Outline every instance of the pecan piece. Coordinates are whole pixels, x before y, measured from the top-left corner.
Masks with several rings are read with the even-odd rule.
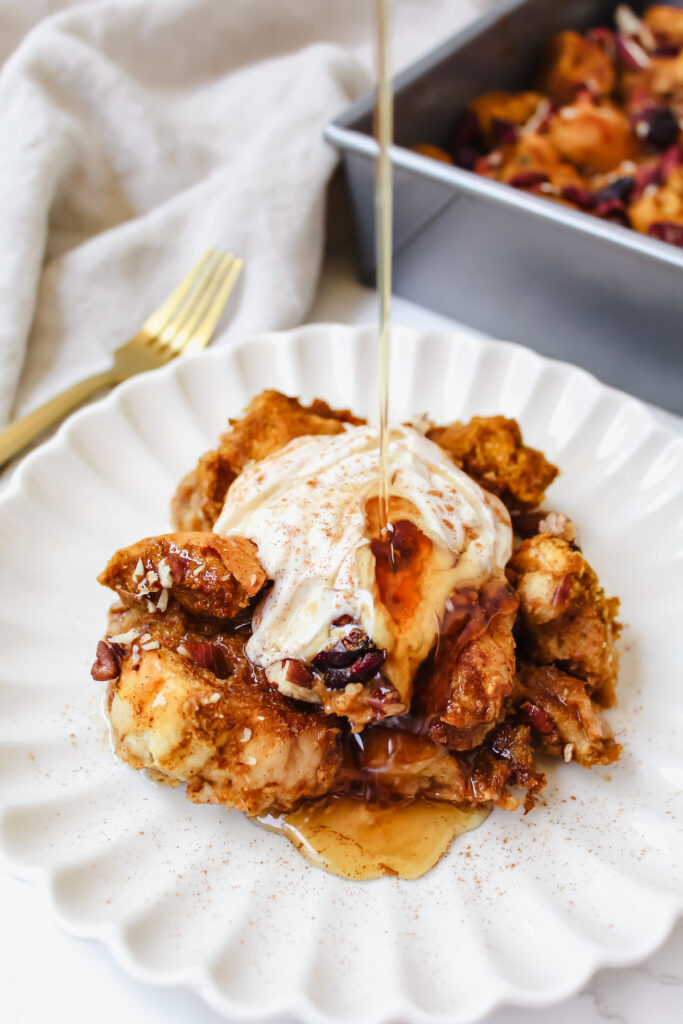
[[[96,650],[96,659],[91,668],[91,675],[95,681],[107,681],[116,678],[119,674],[120,670],[119,661],[116,650],[111,648],[104,640],[98,642]]]

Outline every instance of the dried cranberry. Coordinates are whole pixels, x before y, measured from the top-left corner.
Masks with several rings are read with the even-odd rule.
[[[497,148],[507,145],[512,145],[517,141],[518,135],[518,130],[514,122],[500,118],[493,118],[491,122],[491,140],[494,147]]]
[[[315,668],[322,672],[335,668],[342,668],[347,666],[358,658],[358,652],[346,649],[339,644],[335,644],[333,648],[319,652],[314,658],[312,662]]]
[[[454,131],[453,139],[455,143],[464,143],[473,145],[477,147],[485,145],[481,125],[478,116],[471,110],[466,110],[460,117],[457,122]]]
[[[561,197],[567,201],[576,205],[583,210],[591,210],[595,204],[595,196],[590,190],[576,186],[566,186],[562,188]]]
[[[646,188],[653,184],[658,186],[662,184],[660,163],[650,162],[638,168],[635,175],[635,184],[631,198],[634,202],[642,196]]]
[[[546,735],[552,733],[554,729],[552,721],[546,712],[538,706],[527,701],[522,704],[519,709],[519,716],[520,720],[532,726],[539,732]]]
[[[650,225],[648,231],[649,236],[667,243],[683,248],[683,225],[670,222],[658,222]]]
[[[651,62],[648,54],[644,48],[634,39],[620,31],[616,36],[616,51],[618,56],[630,71],[640,71],[649,67]]]
[[[611,199],[597,204],[593,212],[599,218],[627,227],[631,227],[631,223],[629,215],[622,201],[618,199]]]
[[[510,186],[521,189],[532,188],[549,181],[549,177],[546,173],[538,171],[528,171],[516,174],[507,182]]]
[[[477,161],[486,151],[486,145],[480,122],[476,114],[470,110],[466,110],[461,116],[456,123],[451,142],[450,151],[455,163],[459,166],[471,170]]]
[[[606,186],[593,196],[596,205],[600,203],[615,199],[619,200],[622,202],[628,202],[635,185],[635,179],[630,176],[622,176]]]
[[[353,663],[362,654],[374,647],[365,633],[359,629],[354,629],[336,643],[333,647],[319,652],[313,659],[312,663],[317,670],[324,672],[333,668],[343,668]]]
[[[679,55],[680,47],[674,43],[668,42],[660,42],[652,52],[652,56],[661,58],[676,57]]]
[[[366,652],[351,665],[341,668],[333,668],[326,672],[324,676],[325,685],[331,689],[340,689],[351,683],[363,683],[378,672],[385,660],[387,652],[383,649],[374,649]]]
[[[652,146],[659,150],[666,150],[677,142],[680,130],[677,119],[672,110],[667,107],[654,107],[644,113],[643,119],[638,123],[647,125],[647,133],[645,137]]]

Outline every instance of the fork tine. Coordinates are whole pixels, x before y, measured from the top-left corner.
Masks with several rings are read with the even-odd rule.
[[[173,337],[166,339],[175,353],[185,352],[197,335],[198,341],[196,348],[201,348],[209,341],[221,313],[242,267],[243,261],[234,257],[230,254],[222,254],[221,260],[210,280],[206,282],[201,296],[197,295],[192,309],[178,325]],[[203,344],[199,342],[200,332]],[[227,297],[222,300],[223,293]]]
[[[184,330],[186,325],[195,320],[197,310],[205,307],[207,294],[211,293],[217,279],[221,279],[223,264],[227,256],[219,250],[213,250],[214,258],[208,266],[185,303],[173,318],[169,320],[157,339],[160,346],[169,351],[171,356],[180,353],[182,346],[175,341]]]
[[[199,323],[187,328],[188,334],[182,348],[184,354],[200,351],[207,346],[213,335],[219,320],[232,293],[244,265],[244,261],[240,258],[235,258],[229,266],[225,277],[208,309],[202,316]]]
[[[209,248],[194,267],[170,295],[148,318],[143,325],[142,331],[153,337],[160,337],[166,328],[178,314],[195,287],[200,288],[205,277],[211,274],[220,255],[215,248]]]

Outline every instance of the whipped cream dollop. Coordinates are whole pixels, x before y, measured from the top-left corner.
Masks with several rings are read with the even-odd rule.
[[[339,636],[338,620],[345,616],[360,624],[369,637],[390,654],[382,671],[406,700],[414,671],[434,644],[448,596],[460,587],[477,586],[502,572],[511,555],[512,533],[509,516],[503,504],[459,469],[445,451],[410,426],[391,427],[389,446],[392,517],[410,520],[432,543],[433,558],[422,583],[420,606],[412,624],[395,626],[380,600],[368,533],[367,505],[378,494],[379,432],[372,426],[349,427],[337,436],[303,436],[243,471],[230,488],[214,530],[222,536],[240,534],[257,544],[259,559],[273,585],[255,611],[247,653],[284,691],[281,664],[289,659],[307,662]]]

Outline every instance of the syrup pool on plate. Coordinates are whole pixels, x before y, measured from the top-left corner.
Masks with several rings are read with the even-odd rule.
[[[293,812],[279,815],[265,814],[257,819],[266,829],[282,834],[313,864],[339,876],[354,880],[366,880],[389,874],[408,880],[418,878],[431,869],[446,851],[454,838],[479,826],[489,814],[489,809],[480,807],[461,807],[444,802],[425,799],[399,804],[368,803],[348,797],[340,796],[302,806]]]

